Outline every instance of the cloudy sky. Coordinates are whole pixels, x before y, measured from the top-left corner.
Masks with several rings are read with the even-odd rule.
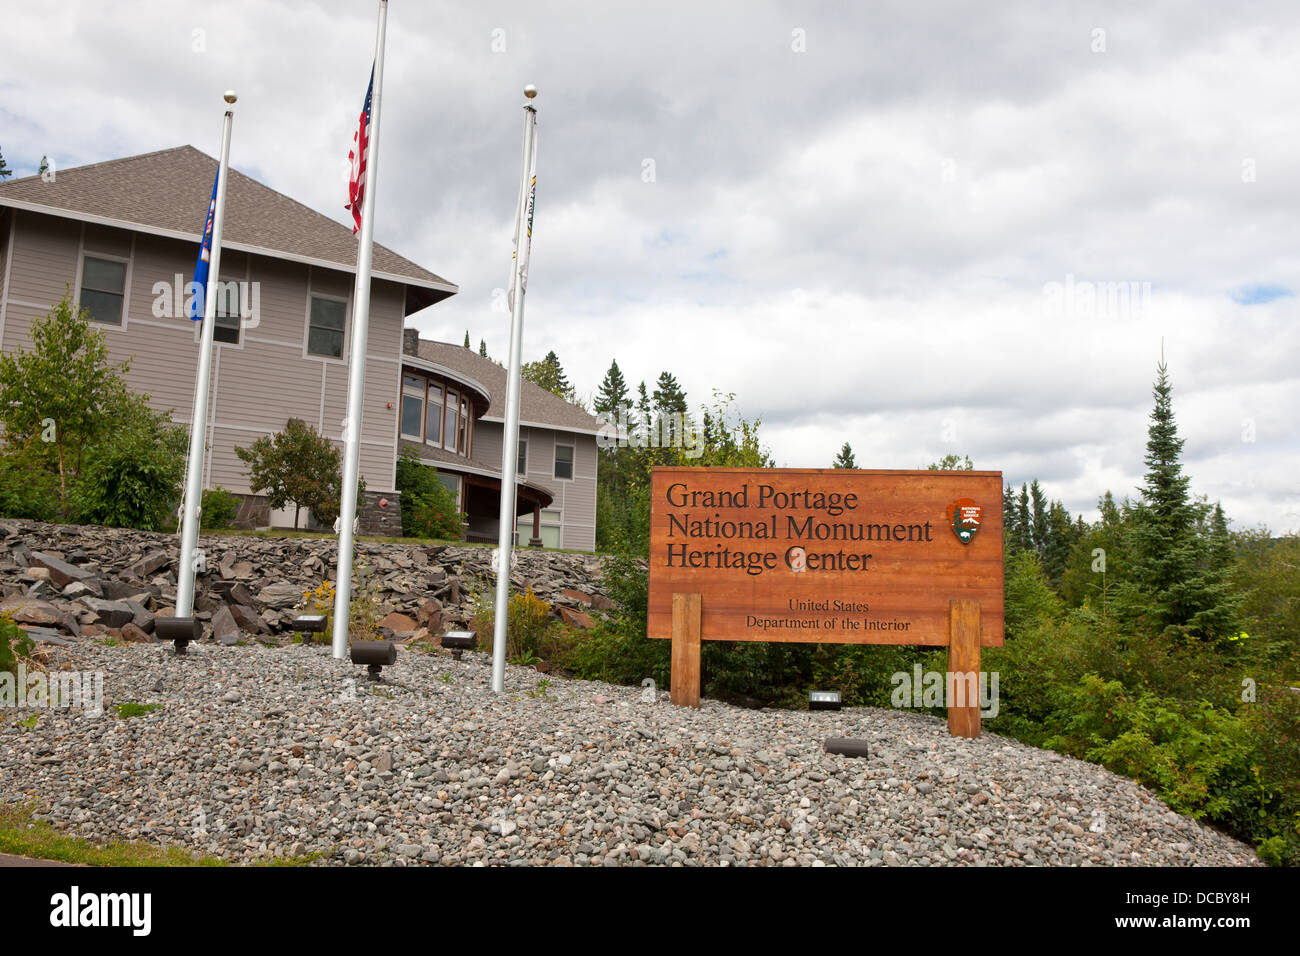
[[[495,358],[506,354],[509,318],[499,299],[509,273],[525,82],[539,86],[539,186],[525,330],[525,359],[555,350],[581,394],[592,396],[612,358],[632,383],[674,372],[695,405],[734,392],[740,414],[761,422],[778,465],[826,467],[847,440],[862,467],[916,468],[955,452],[1017,484],[1038,477],[1050,496],[1091,517],[1103,490],[1132,495],[1141,480],[1150,391],[1163,343],[1194,492],[1220,500],[1237,525],[1300,530],[1300,336],[1296,292],[1300,285],[1300,9],[1289,3],[900,3],[455,3],[391,0],[375,237],[460,286],[460,294],[412,319],[426,338],[484,340]],[[53,1],[7,7],[0,42],[0,151],[20,176],[48,155],[59,169],[188,143],[217,155],[224,88],[239,91],[231,164],[286,194],[344,222],[345,161],[373,54],[376,2],[99,2]]]

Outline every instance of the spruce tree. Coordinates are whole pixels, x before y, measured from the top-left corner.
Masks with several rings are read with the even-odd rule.
[[[1030,531],[1034,550],[1038,553],[1040,559],[1045,559],[1049,536],[1048,521],[1047,500],[1036,478],[1029,486],[1030,501],[1032,509]]]
[[[576,392],[568,381],[557,355],[554,351],[549,351],[541,362],[526,362],[521,369],[521,377],[570,402],[576,403]]]
[[[687,411],[687,401],[686,394],[674,376],[666,371],[661,373],[657,382],[657,386],[653,393],[654,409],[658,414],[673,413],[684,415]]]
[[[1047,536],[1043,556],[1043,568],[1055,587],[1060,585],[1070,553],[1077,539],[1077,530],[1068,511],[1060,501],[1054,501],[1049,505],[1047,517]]]
[[[853,469],[857,467],[854,454],[849,443],[845,442],[839,452],[832,465],[832,468],[839,469]]]
[[[487,349],[485,339],[481,339],[479,349],[479,355],[485,358],[489,358]]]
[[[638,399],[636,407],[636,425],[643,439],[648,439],[648,431],[651,426],[653,412],[646,384],[644,380],[638,385]]]
[[[687,397],[677,380],[671,373],[664,371],[659,375],[653,395],[655,416],[655,426],[658,430],[661,443],[666,446],[674,446],[680,441],[682,426],[688,414]]]
[[[1161,360],[1153,393],[1155,401],[1148,431],[1145,480],[1140,489],[1141,500],[1134,509],[1130,551],[1135,587],[1124,595],[1129,614],[1140,616],[1158,630],[1183,629],[1199,637],[1225,636],[1235,623],[1236,603],[1228,591],[1226,579],[1231,569],[1213,558],[1210,537],[1200,534],[1200,510],[1189,496],[1189,477],[1183,473],[1181,459],[1184,441],[1179,435],[1172,407],[1172,390],[1165,363]]]
[[[468,330],[466,330],[463,343],[463,347],[467,350],[471,348],[470,336]]]
[[[1002,504],[1003,516],[1004,548],[1007,557],[1019,550],[1019,532],[1015,493],[1011,485],[1005,485]]]
[[[6,178],[12,176],[12,170],[7,165],[1,153],[0,156],[0,179]]]
[[[1016,522],[1018,537],[1018,546],[1020,550],[1030,551],[1034,549],[1031,530],[1032,526],[1029,507],[1028,485],[1022,484],[1017,503],[1016,514]]]
[[[615,360],[614,359],[602,381],[593,403],[593,409],[598,414],[607,413],[614,416],[628,403],[628,391],[627,384]]]

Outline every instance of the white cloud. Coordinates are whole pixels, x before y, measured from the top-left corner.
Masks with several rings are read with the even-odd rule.
[[[1230,295],[1257,284],[1300,291],[1300,219],[1289,175],[1300,163],[1292,90],[1300,59],[1296,9],[1280,2],[1189,14],[1180,5],[1100,3],[1081,11],[1040,4],[918,6],[901,2],[869,5],[669,4],[626,10],[541,3],[395,5],[390,15],[377,238],[460,285],[462,292],[414,320],[425,334],[459,342],[466,328],[498,357],[506,352],[509,315],[493,309],[493,291],[506,285],[518,175],[522,84],[541,88],[538,203],[525,335],[526,358],[555,349],[580,392],[592,393],[613,357],[632,384],[673,371],[696,403],[732,391],[746,416],[759,415],[778,463],[826,466],[847,439],[865,467],[918,467],[954,451],[1019,483],[1039,476],[1049,494],[1089,514],[1102,491],[1131,496],[1140,480],[1151,385],[1164,339],[1193,490],[1220,499],[1238,524],[1300,525],[1294,463],[1300,449],[1297,297],[1241,306]],[[22,172],[47,153],[62,167],[186,143],[216,153],[222,89],[240,90],[232,162],[277,189],[343,222],[341,172],[370,64],[374,4],[72,2],[8,10],[0,46],[0,148]],[[1109,312],[1050,295],[1067,283],[1150,283],[1137,302]],[[1106,53],[1090,50],[1095,27],[1106,29]],[[193,30],[206,29],[206,53],[193,52]],[[793,29],[805,30],[806,53],[791,50]],[[495,29],[504,30],[506,53],[491,51]],[[642,181],[644,160],[654,160],[655,182]]]

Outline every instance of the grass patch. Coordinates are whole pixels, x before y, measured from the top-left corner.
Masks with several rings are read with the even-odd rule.
[[[114,706],[120,719],[127,719],[144,715],[160,709],[162,705],[157,703],[143,704],[133,701],[128,701]]]
[[[103,845],[60,833],[48,822],[34,819],[35,801],[20,805],[0,805],[0,853],[91,866],[227,867],[231,863],[216,857],[194,853],[180,847],[162,847],[134,841],[112,841]],[[270,858],[254,865],[262,866],[304,866],[320,858],[319,852],[300,857],[278,859]]]

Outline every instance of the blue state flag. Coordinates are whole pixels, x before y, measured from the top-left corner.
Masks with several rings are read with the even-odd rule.
[[[187,306],[190,318],[195,321],[203,321],[206,298],[206,286],[208,279],[215,214],[217,189],[220,173],[218,169],[217,177],[214,181],[211,197],[205,223],[201,247],[196,263],[193,282],[191,288],[195,291]]]

